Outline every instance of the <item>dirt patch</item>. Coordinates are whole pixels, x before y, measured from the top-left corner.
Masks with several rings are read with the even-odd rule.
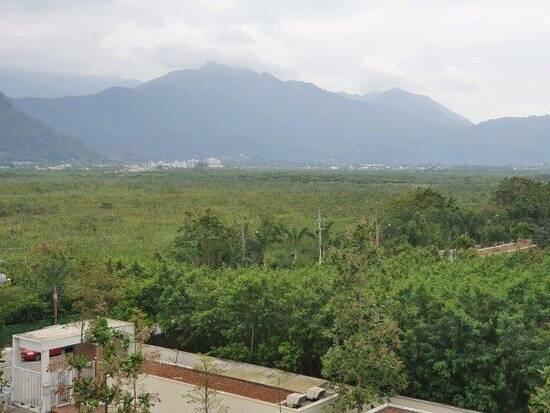
[[[211,387],[217,390],[267,402],[276,403],[285,399],[291,393],[290,391],[273,387],[218,375],[211,378]],[[145,371],[147,374],[157,376],[195,385],[200,385],[204,380],[203,374],[194,370],[178,366],[147,360],[145,363]]]
[[[68,406],[63,406],[54,408],[52,412],[55,413],[77,413],[77,411],[75,407],[71,405],[66,405]],[[95,410],[95,413],[102,413],[104,412],[104,408],[99,408]]]

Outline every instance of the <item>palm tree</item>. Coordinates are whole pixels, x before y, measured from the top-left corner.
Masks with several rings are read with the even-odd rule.
[[[281,224],[270,219],[271,218],[263,217],[258,228],[255,232],[255,237],[258,248],[262,258],[262,262],[265,267],[267,263],[267,251],[269,246],[277,242],[280,242],[283,234],[285,230]]]
[[[333,232],[332,230],[335,222],[329,221],[324,226],[322,229],[322,242],[319,247],[319,230],[317,229],[316,231],[317,247],[320,248],[322,258],[324,259],[326,257],[327,251],[329,247],[334,245],[335,241]]]
[[[302,241],[305,237],[311,238],[315,237],[313,233],[307,228],[298,229],[296,228],[285,228],[284,230],[287,236],[287,240],[288,240],[291,246],[292,250],[293,261],[297,260],[299,252],[300,252],[300,248]]]

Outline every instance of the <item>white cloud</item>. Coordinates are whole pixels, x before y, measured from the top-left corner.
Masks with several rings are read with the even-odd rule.
[[[362,63],[365,68],[371,71],[382,75],[386,75],[392,77],[401,77],[405,75],[405,72],[398,67],[395,63],[376,56],[363,56]]]
[[[444,87],[454,90],[465,91],[474,91],[485,86],[479,76],[467,72],[460,69],[455,66],[448,66],[442,71],[441,75],[440,84]]]

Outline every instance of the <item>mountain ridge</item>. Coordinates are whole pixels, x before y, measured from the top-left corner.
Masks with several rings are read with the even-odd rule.
[[[528,123],[516,122],[513,130],[504,133],[506,144],[514,150],[499,148],[498,138],[487,135],[493,133],[501,134],[498,127],[475,124],[427,97],[396,89],[364,97],[329,92],[311,83],[290,80],[282,81],[270,74],[209,63],[198,69],[174,71],[131,88],[110,88],[91,95],[50,99],[36,98],[13,99],[16,107],[63,132],[74,136],[98,152],[120,160],[131,161],[215,156],[227,159],[235,159],[243,155],[259,162],[337,162],[358,163],[365,162],[388,163],[398,159],[406,163],[478,164],[484,162],[503,164],[540,161],[542,154],[550,152],[550,141],[545,138],[550,122],[545,118],[532,128]],[[529,140],[543,146],[535,152],[525,147]],[[488,149],[486,142],[497,146]],[[491,150],[490,157],[482,152]]]
[[[70,96],[79,96],[96,93],[109,87],[113,86],[134,87],[142,83],[134,79],[124,79],[113,76],[92,76],[61,73],[56,73],[9,69],[0,67],[0,89],[4,94],[13,98],[36,97],[52,98]]]
[[[98,159],[96,155],[78,141],[70,137],[60,134],[48,126],[24,113],[15,109],[10,100],[0,91],[0,162],[52,162],[89,160]]]
[[[474,123],[443,105],[435,101],[429,96],[410,92],[396,87],[383,91],[366,93],[362,95],[344,94],[345,96],[359,101],[372,103],[384,106],[398,112],[404,113],[413,109],[415,110],[414,116],[423,118],[428,120],[445,123],[451,122],[459,126],[472,126]]]

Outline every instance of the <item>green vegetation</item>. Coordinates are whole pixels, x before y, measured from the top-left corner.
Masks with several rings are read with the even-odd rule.
[[[206,354],[270,366],[282,366],[292,371],[332,378],[343,397],[337,408],[357,408],[397,392],[488,412],[523,413],[544,407],[550,361],[550,255],[548,251],[550,212],[550,185],[545,178],[507,177],[503,171],[379,172],[294,172],[192,171],[135,175],[92,172],[0,173],[1,271],[9,274],[14,283],[0,287],[0,325],[41,319],[52,313],[52,288],[57,287],[61,315],[78,312],[85,319],[99,313],[130,320],[138,309],[148,320],[161,326],[165,333],[154,342]],[[510,254],[481,257],[470,247],[533,237],[541,248]],[[319,206],[323,215],[322,245],[317,244],[316,219]],[[454,249],[453,260],[448,259],[448,249]]]
[[[101,406],[105,413],[109,411],[120,413],[150,413],[152,407],[155,403],[155,396],[151,393],[138,391],[137,380],[144,371],[145,355],[139,346],[140,328],[137,328],[141,323],[136,323],[137,335],[134,347],[130,353],[129,349],[132,343],[131,338],[119,331],[114,330],[108,326],[108,322],[106,318],[98,316],[92,320],[90,327],[87,332],[87,337],[81,337],[87,342],[97,344],[96,376],[86,376],[82,374],[82,369],[92,361],[85,353],[78,352],[67,357],[68,365],[76,371],[76,376],[71,385],[71,397],[77,411],[81,413],[90,413],[97,412]]]
[[[384,199],[419,187],[429,187],[454,198],[462,205],[474,209],[482,208],[507,172],[503,171],[384,172],[252,171],[203,171],[155,172],[140,174],[124,174],[112,172],[54,172],[36,171],[12,172],[8,170],[0,173],[0,249],[4,266],[18,266],[34,246],[43,241],[53,241],[66,247],[72,256],[99,259],[113,257],[127,261],[136,260],[150,260],[154,253],[163,251],[170,246],[188,211],[199,211],[209,208],[224,221],[258,224],[262,217],[277,219],[289,226],[307,226],[314,231],[318,208],[322,207],[322,214],[340,230],[359,218],[383,211]]]

